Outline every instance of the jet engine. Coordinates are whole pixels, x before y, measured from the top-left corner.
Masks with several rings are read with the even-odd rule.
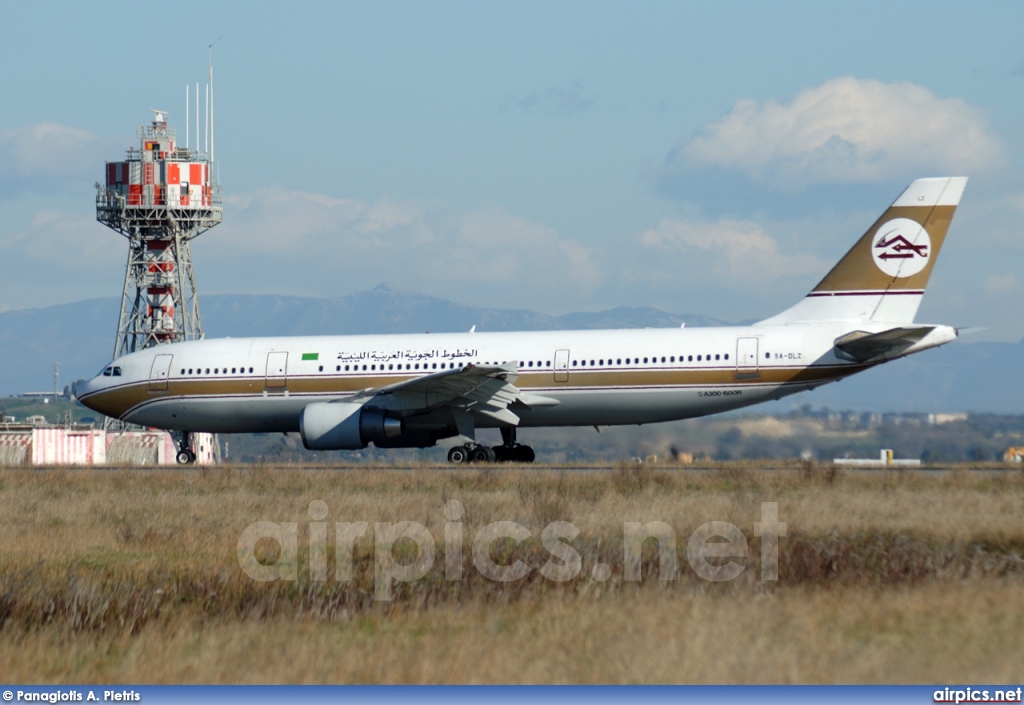
[[[366,409],[360,404],[337,402],[323,402],[307,405],[300,414],[300,433],[304,446],[310,450],[356,450],[364,448],[371,442],[383,444],[403,434],[403,424],[401,419],[373,409]]]

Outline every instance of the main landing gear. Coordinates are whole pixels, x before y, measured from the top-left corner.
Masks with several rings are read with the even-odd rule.
[[[181,433],[178,443],[178,450],[176,456],[177,463],[182,465],[193,464],[196,460],[196,455],[192,449],[192,433],[186,431]]]
[[[473,443],[452,447],[448,454],[448,461],[453,464],[468,463],[501,462],[511,462],[532,463],[535,459],[535,453],[531,446],[521,445],[516,442],[516,427],[511,427],[501,429],[502,445],[490,447]]]

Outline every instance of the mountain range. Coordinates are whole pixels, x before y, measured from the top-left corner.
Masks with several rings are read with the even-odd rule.
[[[602,329],[727,325],[724,321],[691,314],[675,314],[648,307],[627,307],[554,316],[522,309],[488,309],[460,304],[384,284],[373,289],[338,298],[320,298],[266,295],[206,295],[200,299],[206,337],[239,337],[263,335],[323,335],[468,331],[473,325],[479,331]],[[840,409],[880,411],[1024,413],[1024,340],[1017,343],[970,342],[962,339],[950,345],[894,362],[833,385],[760,408],[764,411],[786,410],[803,403]],[[0,312],[0,396],[54,389],[53,363],[61,362],[60,387],[95,374],[111,357],[120,301],[112,297],[42,308]]]

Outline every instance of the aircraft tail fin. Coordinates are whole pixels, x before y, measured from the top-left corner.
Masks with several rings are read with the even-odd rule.
[[[913,322],[937,257],[967,182],[967,177],[921,178],[913,182],[807,296],[791,308],[760,323],[765,324],[784,324],[794,322],[850,320],[905,324]]]

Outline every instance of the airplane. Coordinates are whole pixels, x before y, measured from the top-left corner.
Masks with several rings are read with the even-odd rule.
[[[80,403],[109,417],[178,434],[178,463],[193,463],[192,433],[298,432],[306,448],[321,451],[435,446],[440,439],[457,439],[448,452],[449,462],[535,461],[534,449],[517,441],[519,428],[648,424],[709,415],[780,398],[834,382],[898,358],[949,343],[959,336],[954,326],[913,323],[926,286],[968,179],[964,176],[914,180],[807,296],[781,313],[751,325],[730,327],[477,333],[474,329],[466,333],[205,339],[157,345],[114,360],[76,390]],[[475,441],[480,428],[499,428],[502,442],[493,448]]]

